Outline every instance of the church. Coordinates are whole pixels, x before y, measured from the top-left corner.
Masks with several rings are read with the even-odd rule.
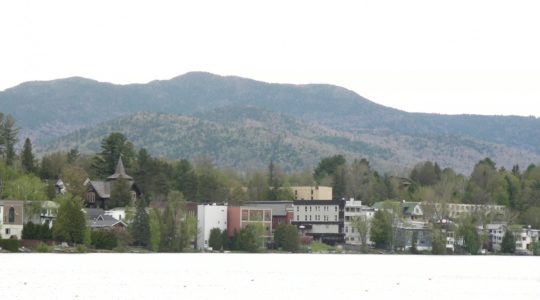
[[[116,168],[115,173],[110,176],[103,181],[95,181],[88,179],[83,183],[87,188],[85,203],[86,208],[97,208],[108,209],[108,203],[111,197],[111,191],[114,183],[120,179],[124,179],[131,191],[132,197],[131,199],[133,204],[142,194],[139,188],[135,183],[133,178],[126,173],[121,157],[120,156]]]

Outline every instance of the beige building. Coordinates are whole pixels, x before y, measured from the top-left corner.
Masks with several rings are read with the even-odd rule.
[[[322,186],[292,186],[291,189],[294,196],[294,200],[332,200],[332,187]]]

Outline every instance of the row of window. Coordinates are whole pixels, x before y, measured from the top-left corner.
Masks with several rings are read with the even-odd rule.
[[[330,211],[330,207],[329,206],[312,206],[306,205],[305,207],[304,205],[305,212],[308,212],[309,209],[310,213],[313,209],[313,207],[315,211],[321,211],[321,207],[322,207],[323,211]],[[338,206],[332,206],[334,207],[334,211],[338,212]],[[296,211],[299,212],[300,210],[300,206],[296,206]]]
[[[312,221],[312,215],[305,215],[304,217],[304,221]],[[329,216],[325,215],[323,215],[322,221],[326,221],[326,222],[330,221],[330,220]],[[321,216],[319,215],[315,215],[314,217],[315,221],[321,221]],[[336,215],[334,215],[334,221],[338,222],[338,216]],[[300,221],[300,216],[298,215],[296,215],[296,221]]]

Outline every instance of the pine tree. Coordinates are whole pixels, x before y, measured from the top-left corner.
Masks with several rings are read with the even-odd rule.
[[[132,142],[131,144],[124,135],[116,132],[111,134],[102,140],[101,145],[101,152],[95,157],[92,166],[97,172],[99,176],[106,177],[114,173],[119,157],[121,156],[125,166],[128,170],[135,155]]]
[[[505,233],[501,244],[501,252],[504,253],[514,253],[515,251],[516,246],[515,242],[515,238],[511,230],[508,229]]]
[[[134,244],[138,246],[142,246],[147,247],[151,246],[150,243],[150,229],[149,216],[146,210],[143,199],[138,199],[137,204],[136,213],[131,227],[132,233],[134,240]]]
[[[0,113],[0,153],[5,159],[6,165],[13,165],[15,158],[15,152],[14,147],[17,142],[17,136],[19,129],[14,127],[15,123],[14,118],[10,115],[4,118],[4,114]]]
[[[21,161],[23,169],[27,172],[34,172],[35,170],[35,166],[34,164],[35,160],[34,156],[32,152],[32,144],[29,138],[26,138],[21,156]]]
[[[209,248],[210,246],[213,250],[220,251],[222,247],[222,234],[220,229],[218,228],[212,228],[210,232],[209,243]]]

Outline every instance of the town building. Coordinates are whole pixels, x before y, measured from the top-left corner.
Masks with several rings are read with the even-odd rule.
[[[290,224],[292,221],[294,216],[293,207],[293,201],[255,201],[253,202],[248,202],[247,205],[248,207],[267,209],[271,210],[272,216],[272,230],[275,230],[279,224]]]
[[[141,192],[131,176],[126,173],[121,157],[120,157],[117,164],[115,172],[105,180],[101,181],[93,181],[88,179],[83,183],[87,188],[85,203],[86,207],[91,208],[99,208],[106,209],[108,208],[107,204],[111,197],[112,188],[114,183],[121,179],[125,180],[126,184],[128,184],[132,194],[132,202],[134,202],[141,196]]]
[[[516,248],[515,250],[517,254],[522,254],[533,255],[533,245],[540,240],[540,230],[536,229],[533,229],[529,226],[525,226],[520,229],[514,232],[514,236],[516,241]]]
[[[5,239],[21,239],[24,223],[24,201],[16,200],[0,200],[0,216],[3,216],[0,219],[0,238]]]
[[[332,196],[332,187],[324,186],[295,186],[291,187],[292,193],[293,191],[294,200],[329,200],[333,199]]]
[[[507,225],[502,223],[498,224],[487,224],[484,229],[484,233],[485,233],[487,237],[488,251],[497,252],[501,251],[501,246],[503,238],[507,230]]]
[[[363,206],[361,201],[352,199],[345,201],[344,218],[344,223],[345,243],[353,245],[361,245],[362,243],[361,237],[355,222],[364,218],[367,222],[367,233],[366,240],[369,244],[369,226],[370,222],[374,215],[375,209],[367,206]]]
[[[296,200],[293,202],[294,208],[294,217],[292,224],[297,226],[302,234],[309,236],[328,244],[344,243],[345,239],[344,228],[344,214],[345,200]]]
[[[228,207],[224,205],[208,204],[204,205],[197,205],[197,237],[196,244],[198,249],[205,249],[209,247],[210,231],[214,228],[218,228],[222,231],[227,230],[228,220]]]
[[[403,251],[408,251],[415,247],[417,251],[432,251],[432,229],[428,223],[419,221],[406,221],[408,222],[403,222],[397,226],[396,231],[396,248]]]
[[[236,232],[240,232],[242,229],[251,224],[256,225],[261,227],[263,231],[263,238],[268,241],[272,239],[272,210],[268,208],[252,206],[228,206],[227,229],[228,235],[231,236]]]

